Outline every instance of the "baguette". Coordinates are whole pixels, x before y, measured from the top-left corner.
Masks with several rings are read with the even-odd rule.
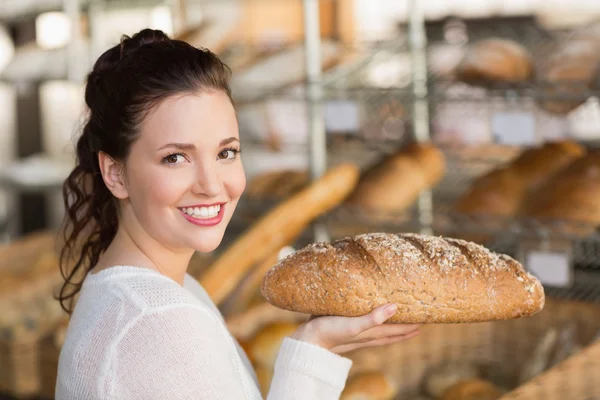
[[[414,234],[371,233],[338,240],[333,243],[314,243],[285,258],[267,272],[261,286],[262,293],[267,301],[279,308],[316,315],[358,316],[367,314],[377,307],[389,302],[397,304],[398,312],[387,322],[416,324],[439,323],[463,323],[518,318],[535,314],[543,308],[545,299],[542,284],[516,261],[508,256],[495,254],[483,247],[463,240]]]
[[[359,177],[359,170],[357,165],[346,163],[337,166],[328,171],[321,177],[306,188],[277,205],[252,225],[252,227],[238,239],[212,264],[201,278],[201,283],[214,302],[218,305],[226,298],[239,283],[252,266],[259,262],[280,249],[301,233],[312,221],[341,203],[355,187]]]

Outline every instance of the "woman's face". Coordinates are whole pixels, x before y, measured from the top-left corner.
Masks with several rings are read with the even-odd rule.
[[[139,137],[132,146],[125,167],[127,192],[132,210],[143,229],[157,241],[172,249],[190,248],[202,252],[210,252],[218,247],[246,184],[245,176],[239,153],[240,147],[237,121],[234,109],[227,95],[219,91],[177,96],[164,101],[151,113],[147,116],[141,128]]]

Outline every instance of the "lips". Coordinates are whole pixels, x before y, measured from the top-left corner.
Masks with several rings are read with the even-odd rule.
[[[202,206],[186,207],[178,208],[184,218],[189,222],[199,226],[213,226],[219,224],[223,219],[225,208],[225,203],[206,206]]]

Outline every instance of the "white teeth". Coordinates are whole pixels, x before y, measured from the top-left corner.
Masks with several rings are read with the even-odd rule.
[[[205,207],[184,207],[180,209],[187,214],[196,218],[213,218],[217,216],[221,208],[219,204],[215,206]]]

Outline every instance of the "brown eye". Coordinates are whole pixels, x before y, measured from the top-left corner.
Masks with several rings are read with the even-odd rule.
[[[165,163],[170,164],[177,164],[178,162],[182,162],[184,158],[183,155],[179,154],[172,154],[167,156],[163,159],[164,164]]]
[[[219,153],[219,159],[230,159],[235,158],[235,154],[236,155],[234,150],[224,150]]]

